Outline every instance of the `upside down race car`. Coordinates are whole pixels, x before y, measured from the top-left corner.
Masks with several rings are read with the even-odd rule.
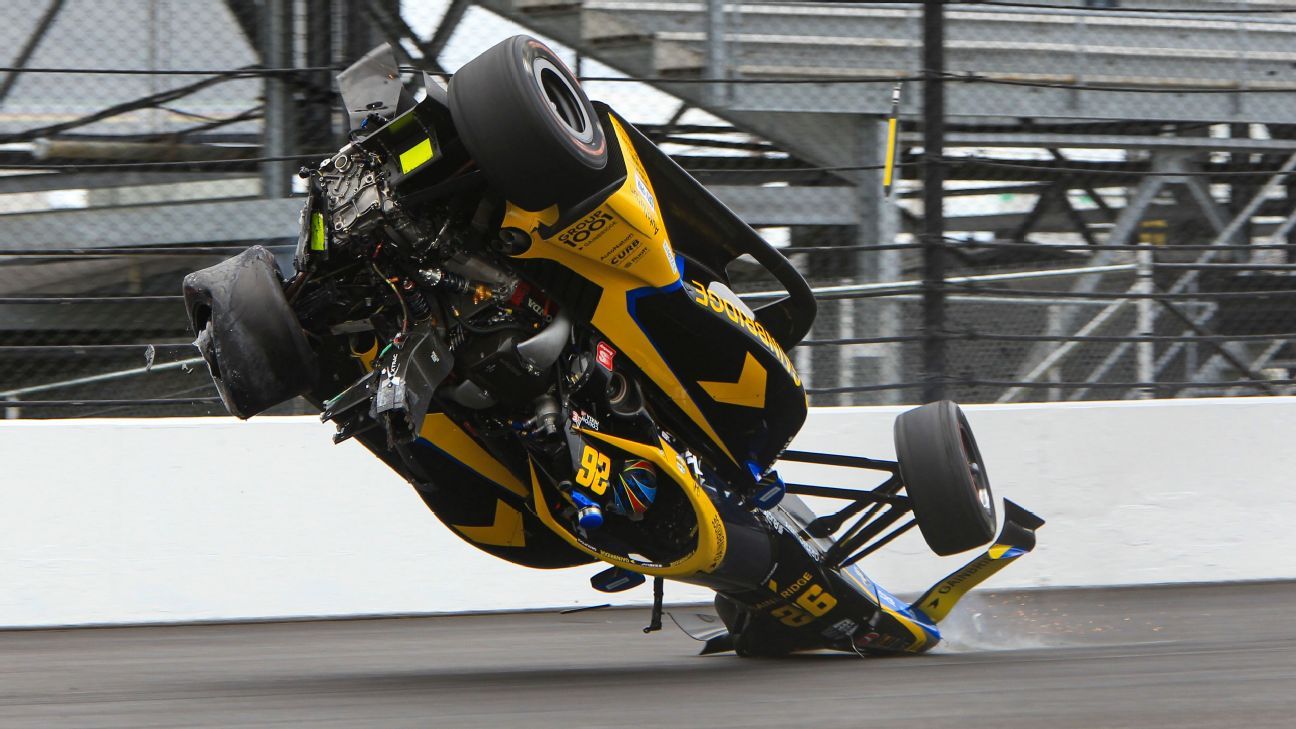
[[[612,109],[590,102],[561,60],[540,41],[517,35],[466,64],[445,87],[425,76],[419,102],[403,85],[391,50],[381,46],[339,76],[339,84],[352,127],[349,144],[301,173],[309,190],[291,274],[284,278],[272,252],[260,246],[185,278],[184,297],[198,346],[229,412],[243,419],[302,395],[336,426],[335,442],[355,438],[409,482],[439,519],[472,546],[519,565],[545,569],[604,562],[593,588],[612,593],[654,580],[653,629],[660,626],[663,579],[714,588],[723,629],[704,634],[706,650],[768,656],[813,649],[897,653],[926,651],[940,640],[936,625],[965,591],[1032,548],[1039,518],[1008,501],[996,537],[997,507],[969,424],[954,402],[935,402],[901,414],[895,422],[897,461],[786,450],[807,415],[806,392],[787,352],[805,336],[816,313],[812,292],[790,263]],[[911,605],[901,602],[867,577],[855,563],[916,524],[933,551],[944,556],[991,545]],[[781,459],[878,471],[886,476],[877,488],[860,490],[785,483],[774,468]],[[787,297],[753,310],[729,289],[725,268],[748,255],[784,286]],[[816,516],[801,499],[805,495],[842,500],[839,512]]]

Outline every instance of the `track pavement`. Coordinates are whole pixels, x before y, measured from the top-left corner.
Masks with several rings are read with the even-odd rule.
[[[780,660],[747,660],[728,655],[696,657],[698,645],[669,624],[660,634],[643,635],[647,610],[603,610],[564,615],[548,613],[304,622],[0,632],[0,727],[304,726],[319,727],[777,727],[885,727],[1031,729],[1296,727],[1296,581],[1204,586],[973,593],[946,624],[949,643],[922,658],[864,659],[848,655],[809,655]]]

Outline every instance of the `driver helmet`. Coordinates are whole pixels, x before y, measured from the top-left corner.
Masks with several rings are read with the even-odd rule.
[[[655,500],[657,475],[655,467],[648,461],[641,459],[632,459],[627,461],[613,485],[613,502],[608,506],[609,510],[634,520],[640,519]]]

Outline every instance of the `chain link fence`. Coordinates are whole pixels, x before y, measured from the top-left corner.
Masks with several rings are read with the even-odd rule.
[[[1296,9],[1284,1],[1096,0],[942,3],[938,45],[925,45],[933,3],[720,2],[716,0],[439,0],[41,0],[10,7],[0,37],[0,222],[0,404],[8,418],[223,414],[188,332],[178,290],[182,276],[259,242],[288,259],[297,229],[296,167],[344,144],[346,128],[332,76],[379,42],[393,43],[404,68],[446,75],[509,34],[528,33],[548,41],[583,79],[590,97],[609,102],[787,254],[820,296],[820,318],[793,356],[817,405],[916,403],[935,390],[965,403],[1293,393],[1296,292],[1291,255],[1296,209]],[[731,269],[735,289],[755,302],[768,299],[773,283],[739,260]],[[923,211],[940,190],[944,223],[935,236]],[[945,113],[936,116],[928,91],[939,86]],[[279,412],[306,412],[302,403],[287,403]],[[923,184],[938,168],[942,183]]]

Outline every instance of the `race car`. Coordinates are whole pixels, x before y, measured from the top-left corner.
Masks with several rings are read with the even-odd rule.
[[[185,278],[184,297],[197,342],[229,412],[244,419],[300,395],[337,426],[336,442],[355,438],[409,481],[436,516],[472,546],[522,566],[545,569],[605,562],[591,586],[610,593],[655,580],[654,630],[661,625],[663,579],[712,587],[723,631],[706,631],[707,649],[769,656],[822,648],[856,652],[922,652],[936,644],[938,623],[965,591],[1032,548],[1039,519],[1009,501],[996,539],[997,505],[967,419],[952,401],[933,402],[898,416],[895,461],[786,450],[807,416],[806,392],[787,351],[803,339],[815,317],[815,299],[803,276],[780,254],[611,107],[591,102],[556,53],[534,38],[516,35],[459,69],[446,88],[424,75],[421,101],[408,92],[390,49],[380,47],[340,75],[339,84],[352,124],[351,142],[302,172],[308,191],[292,273],[285,279],[272,253],[260,246]],[[944,556],[994,544],[913,604],[904,604],[869,579],[855,563],[915,525],[935,552]],[[875,489],[859,490],[785,483],[775,468],[783,460],[877,470],[888,476]],[[787,297],[754,309],[731,290],[726,268],[747,255],[787,289]],[[817,517],[798,496],[843,499],[842,510]]]

